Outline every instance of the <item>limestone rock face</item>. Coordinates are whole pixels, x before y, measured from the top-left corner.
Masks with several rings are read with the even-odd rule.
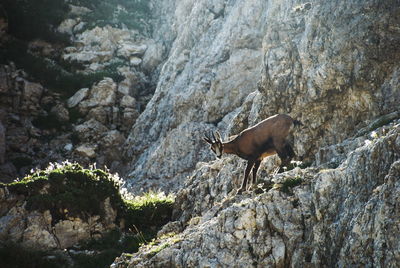
[[[304,128],[294,134],[294,145],[298,158],[312,161],[319,147],[340,143],[379,116],[397,111],[400,95],[398,79],[400,50],[393,45],[399,41],[397,29],[400,23],[395,0],[377,4],[373,1],[338,3],[321,1],[304,3],[285,1],[220,1],[201,0],[197,1],[172,1],[161,3],[154,37],[165,35],[169,55],[160,72],[158,85],[154,95],[134,125],[126,142],[126,154],[131,159],[130,182],[133,192],[143,187],[141,182],[152,178],[151,170],[160,170],[174,162],[177,166],[157,175],[159,181],[168,181],[171,176],[182,183],[190,170],[195,170],[196,161],[209,161],[212,157],[206,144],[195,146],[191,149],[178,154],[173,153],[177,144],[184,145],[176,131],[192,125],[195,140],[201,144],[202,133],[211,129],[219,129],[223,136],[228,137],[276,113],[287,113],[306,124]],[[166,139],[175,140],[168,145],[164,143]],[[186,146],[192,146],[188,140]]]
[[[125,256],[117,259],[114,263],[118,267],[290,267],[349,267],[353,266],[396,267],[399,262],[400,250],[398,223],[400,212],[398,208],[400,185],[400,121],[396,120],[391,123],[360,136],[351,137],[335,147],[329,146],[320,150],[332,154],[342,151],[346,153],[344,157],[339,159],[335,167],[324,167],[325,163],[321,165],[302,169],[298,167],[294,169],[269,178],[262,173],[259,177],[262,185],[272,179],[272,185],[260,191],[251,191],[239,196],[235,194],[238,183],[232,186],[232,179],[238,175],[235,163],[229,158],[227,165],[221,165],[221,160],[201,164],[177,196],[175,213],[178,220],[173,225],[187,226],[183,232],[176,234],[173,239],[163,237],[158,248],[144,247],[130,258]],[[299,180],[298,185],[284,186],[293,179]],[[225,168],[231,169],[232,173],[224,172]]]

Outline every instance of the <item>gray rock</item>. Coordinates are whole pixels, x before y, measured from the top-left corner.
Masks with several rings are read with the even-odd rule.
[[[125,43],[121,43],[119,49],[118,47],[117,55],[127,58],[129,58],[133,56],[142,56],[145,52],[147,48],[147,45],[143,44],[137,44],[126,42]]]
[[[173,240],[164,237],[158,245],[168,244],[162,248],[143,247],[139,252],[119,263],[120,267],[204,267],[208,266],[227,267],[246,267],[250,265],[258,267],[348,267],[356,265],[383,267],[396,267],[400,251],[399,234],[396,230],[400,211],[395,207],[398,202],[400,187],[399,181],[400,171],[400,120],[393,124],[377,129],[376,133],[383,133],[386,127],[386,135],[367,135],[364,143],[353,140],[354,144],[358,144],[347,155],[339,167],[332,169],[319,168],[295,169],[273,177],[274,187],[259,194],[253,192],[242,195],[226,195],[224,189],[214,188],[221,182],[229,185],[232,178],[231,174],[221,175],[215,180],[215,175],[223,173],[222,167],[216,165],[216,162],[208,164],[211,172],[215,174],[207,178],[198,175],[180,191],[203,197],[197,200],[186,200],[187,195],[177,194],[177,204],[187,204],[176,209],[193,212],[190,216],[181,218],[183,226],[187,226],[183,232],[177,234]],[[301,178],[301,184],[283,191],[280,185],[292,178]]]
[[[114,104],[116,99],[116,89],[117,87],[114,81],[110,78],[105,78],[99,82],[91,88],[89,95],[86,100],[84,100],[79,103],[79,107],[82,109],[87,109],[98,106],[109,106]]]
[[[96,153],[97,145],[91,144],[83,144],[77,147],[76,147],[74,151],[78,154],[84,157],[93,158],[97,157],[96,156]]]
[[[77,105],[88,96],[89,92],[89,88],[83,88],[79,90],[73,95],[73,96],[68,99],[67,104],[69,108],[72,108],[76,106]]]
[[[61,122],[68,122],[69,120],[69,113],[68,111],[63,104],[59,103],[56,106],[52,107],[51,111],[52,115],[53,113],[57,119]]]
[[[135,108],[137,106],[135,98],[132,97],[128,95],[124,95],[126,96],[123,96],[120,102],[120,106],[125,108],[129,107],[130,108]]]
[[[104,125],[94,119],[85,122],[84,123],[74,127],[75,132],[82,141],[94,141],[99,140],[102,134],[108,130]]]
[[[142,67],[149,72],[151,72],[157,68],[161,63],[164,59],[165,48],[161,42],[157,42],[153,40],[149,40],[147,43],[148,48],[147,48],[145,53],[142,58],[143,62],[142,63]]]
[[[163,158],[164,151],[174,152],[175,143],[166,148],[163,144],[164,138],[173,135],[174,131],[190,122],[203,127],[204,121],[210,125],[205,129],[197,128],[199,132],[217,127],[224,135],[232,135],[276,113],[288,113],[305,124],[304,128],[294,135],[295,150],[299,158],[312,161],[319,148],[339,143],[379,116],[396,111],[399,96],[397,75],[398,71],[397,50],[393,45],[393,40],[398,40],[397,36],[382,25],[398,25],[394,9],[389,7],[396,1],[390,1],[378,7],[371,1],[360,3],[356,1],[346,4],[312,2],[308,3],[276,2],[268,4],[264,1],[234,1],[230,2],[202,0],[196,1],[158,3],[160,7],[155,36],[166,36],[165,47],[170,48],[168,56],[160,72],[157,88],[153,97],[135,123],[127,140],[127,154],[131,159],[132,188],[139,181],[149,179],[147,165],[161,168],[171,162],[180,163],[179,154],[171,154],[170,158]],[[167,180],[172,176],[182,183],[187,175],[187,170],[175,169],[174,174],[157,174],[158,179]],[[208,146],[202,146],[199,153],[204,156],[200,161],[209,161]],[[194,171],[196,162],[186,157],[185,167]],[[377,54],[382,48],[388,53],[381,57]],[[138,189],[143,188],[142,184],[138,183]],[[163,152],[156,149],[163,146]]]

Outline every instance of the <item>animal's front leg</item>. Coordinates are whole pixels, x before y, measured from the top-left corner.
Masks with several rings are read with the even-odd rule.
[[[241,186],[238,190],[237,193],[240,194],[244,191],[246,191],[247,186],[247,182],[249,174],[254,164],[254,161],[249,160],[247,164],[247,166],[245,170],[244,178]]]

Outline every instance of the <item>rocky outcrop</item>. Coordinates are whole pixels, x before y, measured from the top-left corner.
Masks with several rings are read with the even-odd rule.
[[[59,211],[52,209],[41,210],[31,209],[27,204],[30,198],[29,194],[21,194],[13,190],[12,186],[8,187],[1,186],[0,191],[0,237],[2,241],[11,241],[31,248],[52,249],[65,249],[77,244],[82,241],[92,238],[98,238],[109,231],[118,228],[117,215],[117,208],[110,205],[110,198],[102,199],[100,207],[103,209],[97,214],[86,214],[85,216],[69,215],[70,211],[66,208]],[[39,192],[41,192],[43,198],[52,186],[50,182],[43,185]],[[35,191],[32,186],[30,195]],[[39,199],[35,202],[41,202]],[[58,193],[51,193],[56,195]],[[82,213],[88,213],[87,211]],[[35,197],[40,198],[40,196]]]
[[[379,4],[372,1],[339,3],[274,1],[229,1],[201,1],[167,2],[175,11],[167,18],[158,18],[165,24],[156,30],[155,36],[165,33],[171,51],[161,71],[157,88],[153,97],[134,125],[126,143],[127,156],[132,158],[129,184],[133,191],[139,191],[150,178],[157,178],[166,190],[176,191],[195,168],[198,161],[209,161],[211,157],[206,146],[201,141],[202,134],[211,129],[218,129],[227,137],[276,113],[288,113],[307,125],[294,136],[295,151],[300,159],[311,161],[320,147],[341,142],[380,115],[397,111],[400,93],[398,89],[399,51],[394,44],[398,42],[397,27],[400,23],[397,8],[393,8],[395,0]],[[171,162],[179,166],[164,173],[158,172]],[[187,140],[185,129],[190,129],[191,139]],[[176,147],[193,149],[177,152]],[[169,183],[171,177],[175,180]]]
[[[337,159],[336,166],[327,167],[327,162],[320,160],[319,165],[303,169],[299,167],[271,178],[261,175],[261,183],[258,190],[235,196],[235,190],[231,191],[234,178],[240,174],[233,173],[235,163],[217,161],[201,164],[177,196],[175,212],[179,221],[166,227],[182,225],[187,227],[182,233],[178,227],[173,236],[165,237],[154,247],[144,247],[131,258],[123,255],[114,262],[115,267],[329,267],[347,267],[360,265],[368,267],[396,267],[400,261],[400,250],[399,237],[397,229],[400,212],[398,208],[400,185],[398,179],[400,175],[400,121],[396,120],[391,123],[377,129],[372,129],[364,135],[350,138],[335,146],[324,147],[317,153],[321,156],[328,154]],[[272,178],[272,184],[268,183]]]
[[[0,166],[1,182],[14,180],[18,175],[23,175],[35,165],[39,165],[52,159],[61,159],[61,153],[49,149],[49,143],[43,143],[44,138],[55,134],[59,128],[66,130],[66,125],[65,121],[68,121],[69,114],[60,99],[58,94],[49,91],[41,85],[37,83],[29,81],[26,74],[22,71],[16,69],[14,65],[0,65],[0,92],[1,96],[0,101],[0,119],[2,127],[1,136],[5,138],[0,142],[0,151],[4,151]],[[57,143],[61,143],[65,141],[66,137],[62,136],[58,139]]]

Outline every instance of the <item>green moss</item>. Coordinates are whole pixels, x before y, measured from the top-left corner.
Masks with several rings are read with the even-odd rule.
[[[148,257],[154,256],[155,255],[164,249],[169,247],[172,245],[181,241],[181,239],[176,233],[172,232],[164,235],[158,238],[155,238],[150,242],[145,245],[143,245],[147,248],[148,252]]]

